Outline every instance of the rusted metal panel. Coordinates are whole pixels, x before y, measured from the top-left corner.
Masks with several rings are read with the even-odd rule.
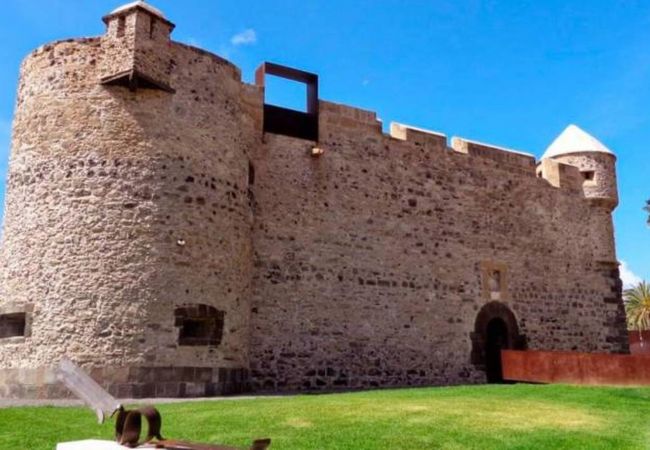
[[[628,331],[628,333],[630,352],[633,354],[643,356],[650,356],[650,330],[644,330],[640,332],[638,331]]]
[[[534,351],[525,351],[503,350],[502,355],[503,376],[505,380],[544,383],[561,383],[602,385],[650,385],[650,358],[643,356],[596,353]]]

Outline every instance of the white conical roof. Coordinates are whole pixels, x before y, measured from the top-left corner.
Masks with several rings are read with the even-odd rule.
[[[543,159],[552,157],[562,155],[580,152],[594,152],[611,154],[615,154],[598,140],[577,126],[571,124],[557,137],[547,149],[542,158]]]
[[[145,9],[151,13],[160,17],[165,18],[164,14],[158,9],[150,5],[142,0],[138,0],[124,5],[117,8],[110,13],[111,15],[130,9],[134,7],[141,7]]]

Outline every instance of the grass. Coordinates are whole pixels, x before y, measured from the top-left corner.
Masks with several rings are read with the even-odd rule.
[[[247,447],[253,438],[272,437],[272,449],[588,449],[650,449],[650,388],[579,387],[556,385],[493,385],[372,391],[346,394],[316,395],[182,403],[158,405],[163,417],[163,435],[174,438]],[[83,408],[28,407],[0,409],[0,449],[54,449],[56,442],[92,438],[112,438],[112,423],[97,426],[93,413]]]

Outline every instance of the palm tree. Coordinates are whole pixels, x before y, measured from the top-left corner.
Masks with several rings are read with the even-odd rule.
[[[628,329],[638,329],[641,346],[643,343],[642,330],[650,329],[650,284],[642,280],[636,287],[624,291],[624,299],[625,307],[628,323]]]
[[[646,203],[646,205],[643,209],[647,212],[648,212],[647,224],[650,225],[650,199],[648,199]]]

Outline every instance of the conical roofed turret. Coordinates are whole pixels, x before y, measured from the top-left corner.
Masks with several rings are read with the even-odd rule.
[[[604,206],[611,211],[615,208],[618,203],[617,185],[615,164],[616,156],[610,149],[597,139],[575,125],[569,125],[551,144],[547,149],[542,158],[542,162],[550,160],[559,163],[571,165],[578,168],[582,176],[583,182],[582,186],[585,197],[589,199],[595,204]]]
[[[614,155],[614,153],[601,142],[574,124],[571,124],[554,140],[543,155],[542,159],[575,153],[590,152],[604,153]]]

